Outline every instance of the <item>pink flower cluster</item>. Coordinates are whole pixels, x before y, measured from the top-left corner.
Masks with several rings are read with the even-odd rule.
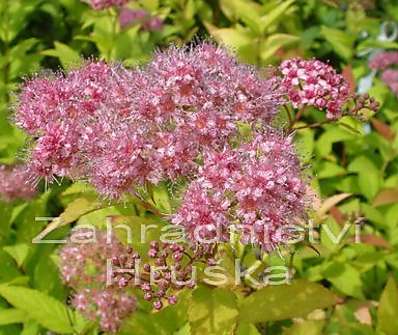
[[[391,90],[391,91],[397,95],[398,95],[398,70],[392,69],[387,69],[382,73],[381,78]]]
[[[264,78],[251,67],[240,64],[224,50],[209,44],[201,44],[195,48],[189,49],[172,48],[160,53],[144,68],[128,70],[118,65],[110,65],[100,62],[87,62],[80,68],[65,74],[55,74],[49,77],[38,77],[26,82],[22,89],[16,112],[16,124],[37,138],[31,151],[29,159],[29,170],[33,177],[51,179],[65,176],[90,180],[101,194],[114,198],[146,182],[156,183],[162,180],[172,180],[195,173],[198,167],[197,161],[206,149],[218,150],[238,134],[236,122],[269,123],[283,101],[278,78]]]
[[[65,245],[60,252],[60,271],[64,281],[67,285],[73,288],[75,292],[72,299],[72,305],[87,318],[94,321],[98,320],[103,331],[116,332],[124,319],[136,309],[136,298],[124,290],[116,286],[112,286],[106,287],[106,280],[107,260],[116,257],[127,256],[128,254],[125,247],[118,241],[112,239],[112,243],[108,243],[106,233],[100,233],[93,235],[92,231],[84,231],[74,236],[75,240]]]
[[[384,51],[378,53],[371,58],[368,65],[372,69],[381,71],[381,78],[394,94],[398,95],[398,70],[394,66],[398,65],[398,51]]]
[[[284,228],[290,223],[294,224],[298,218],[304,218],[306,206],[306,184],[303,180],[299,162],[290,138],[286,138],[273,131],[269,130],[255,135],[252,141],[242,145],[236,149],[226,148],[221,152],[207,152],[198,177],[188,188],[178,213],[173,216],[173,223],[184,226],[191,240],[203,243],[228,240],[231,227],[240,232],[243,242],[257,245],[264,249],[268,250],[285,241],[288,233]]]
[[[370,59],[369,64],[368,64],[371,69],[378,70],[383,70],[391,66],[392,65],[398,64],[398,52],[396,51],[384,51],[376,54]]]
[[[112,7],[117,6],[115,7],[120,7],[128,3],[130,1],[128,0],[82,0],[82,1],[87,3],[95,10],[103,10]]]
[[[162,29],[163,23],[162,19],[156,16],[151,16],[149,12],[140,9],[136,10],[131,9],[126,7],[121,9],[119,16],[119,21],[121,28],[125,28],[135,24],[140,24],[142,30],[149,31],[158,31]]]
[[[125,318],[136,310],[136,300],[133,290],[137,289],[142,292],[144,300],[151,302],[155,310],[161,310],[165,303],[173,305],[178,302],[176,294],[180,289],[197,287],[196,277],[192,268],[198,263],[213,264],[215,248],[198,247],[194,248],[181,244],[152,241],[147,255],[141,255],[134,251],[132,247],[123,245],[113,237],[108,237],[106,233],[102,231],[96,232],[82,228],[71,236],[70,240],[59,252],[60,261],[59,268],[64,282],[75,291],[71,300],[74,307],[90,320],[99,321],[102,330],[115,333],[120,327]]]
[[[348,84],[345,80],[342,75],[336,73],[336,71],[329,65],[317,60],[290,59],[283,62],[280,66],[280,70],[283,75],[282,85],[287,92],[290,100],[294,108],[300,108],[304,106],[312,106],[318,109],[326,110],[328,119],[335,119],[341,116],[343,106],[350,97]]]
[[[18,165],[10,166],[0,165],[0,199],[7,202],[11,202],[18,199],[28,200],[32,198],[36,195],[37,189],[28,182],[29,176],[26,169],[26,166],[22,165]]]
[[[102,138],[112,131],[106,123],[105,114],[120,113],[126,108],[125,101],[127,83],[123,81],[126,71],[117,67],[111,67],[102,62],[94,63],[89,62],[79,69],[72,71],[67,75],[56,74],[49,78],[38,77],[26,82],[22,89],[18,108],[15,115],[17,125],[24,129],[27,133],[37,138],[35,144],[30,153],[28,169],[33,179],[39,179],[44,176],[51,181],[56,177],[83,177],[88,168],[87,159],[82,156],[101,152]]]
[[[131,314],[136,308],[136,299],[132,296],[122,290],[108,289],[83,288],[74,295],[72,301],[73,306],[88,319],[94,321],[99,319],[99,323],[102,330],[111,333],[116,333],[119,329],[123,320]]]

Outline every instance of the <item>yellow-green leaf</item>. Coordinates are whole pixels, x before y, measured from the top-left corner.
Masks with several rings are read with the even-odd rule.
[[[278,33],[272,35],[268,37],[265,43],[263,44],[261,54],[261,59],[264,61],[268,60],[271,57],[282,47],[289,45],[298,41],[300,40],[297,36],[286,34],[282,34]]]
[[[209,32],[215,39],[218,42],[227,46],[238,50],[242,47],[251,43],[252,41],[251,37],[245,32],[232,28],[223,28],[219,29],[209,23],[204,23]]]
[[[285,0],[280,3],[280,4],[265,15],[261,17],[260,22],[261,20],[261,28],[262,32],[263,32],[273,24],[280,20],[289,8],[295,1],[296,0]]]
[[[0,295],[6,299],[13,306],[26,313],[28,317],[36,321],[49,330],[62,334],[68,334],[73,332],[73,329],[70,320],[73,314],[67,307],[57,300],[39,291],[27,288],[14,286],[4,286],[0,286]]]
[[[238,315],[236,298],[233,292],[220,288],[214,289],[202,286],[193,292],[192,299],[188,312],[189,319],[191,327],[191,335],[197,335],[208,334],[217,335],[230,334],[235,327]]]
[[[13,308],[9,308],[11,309],[5,309],[0,311],[0,325],[6,325],[16,323],[21,323],[25,321],[27,321],[27,316],[25,312],[21,310]]]
[[[386,286],[381,296],[378,309],[378,328],[387,335],[398,335],[398,291],[397,286],[395,280],[391,277],[388,281]]]
[[[321,30],[322,36],[332,45],[335,50],[340,56],[346,60],[350,60],[353,55],[353,44],[355,40],[355,36],[349,34],[341,30],[336,29],[327,27],[322,25]]]
[[[63,67],[66,68],[70,67],[70,66],[78,64],[81,60],[80,56],[77,52],[67,45],[64,44],[60,42],[55,41],[54,44],[54,49],[45,50],[41,52],[41,54],[49,56],[57,57],[60,61]]]
[[[29,254],[30,248],[27,244],[17,244],[15,245],[7,246],[3,247],[4,250],[12,257],[13,257],[19,267],[21,267]]]
[[[321,285],[307,281],[303,279],[294,281],[289,285],[282,285],[268,286],[243,299],[240,305],[240,319],[244,321],[253,323],[289,319],[295,317],[301,317],[305,316],[313,310],[325,308],[332,306],[337,302],[336,296],[330,291]]]
[[[321,335],[324,333],[322,332],[325,322],[322,320],[305,320],[307,321],[299,322],[295,323],[292,327],[289,328],[284,331],[283,335]]]

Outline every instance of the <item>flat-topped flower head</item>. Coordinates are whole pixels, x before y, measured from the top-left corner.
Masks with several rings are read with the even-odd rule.
[[[87,153],[93,153],[103,142],[100,131],[91,137],[93,130],[103,130],[107,128],[103,123],[104,119],[101,114],[113,112],[115,117],[118,113],[123,116],[129,107],[128,100],[128,88],[125,78],[127,71],[116,65],[108,65],[103,62],[95,62],[87,61],[81,67],[64,74],[58,74],[46,77],[40,76],[27,81],[22,87],[15,113],[15,121],[18,126],[36,138],[28,158],[29,162],[28,167],[33,181],[44,177],[51,182],[57,177],[64,177],[77,178],[86,177]]]
[[[283,76],[282,85],[287,92],[289,98],[294,108],[301,108],[305,106],[312,106],[318,109],[325,110],[328,119],[336,119],[342,115],[344,105],[350,97],[349,85],[345,80],[342,75],[336,73],[333,67],[318,60],[289,59],[283,62],[280,66],[280,70]]]
[[[277,245],[286,242],[288,234],[284,228],[305,217],[307,207],[306,192],[306,183],[302,175],[299,161],[290,138],[286,138],[273,131],[267,131],[255,135],[252,141],[235,149],[227,148],[221,153],[206,153],[204,162],[197,179],[192,182],[185,193],[181,207],[173,217],[172,222],[185,228],[191,240],[197,242],[202,238],[209,238],[217,234],[221,242],[228,238],[228,229],[234,227],[242,232],[242,242],[256,244],[266,250],[271,249]]]
[[[225,50],[208,43],[203,43],[194,48],[178,48],[172,47],[165,51],[158,53],[148,67],[148,72],[158,83],[154,88],[159,91],[170,95],[174,104],[175,113],[177,117],[188,110],[194,113],[200,112],[204,108],[210,109],[216,112],[221,112],[235,121],[240,120],[252,121],[257,120],[264,122],[270,121],[277,112],[282,101],[277,78],[263,78],[253,67],[241,64]]]
[[[26,82],[21,91],[15,114],[16,124],[35,138],[29,157],[29,168],[33,181],[42,178],[52,181],[59,177],[90,180],[102,195],[111,198],[118,198],[124,193],[144,184],[176,179],[194,174],[198,168],[198,164],[205,150],[220,150],[230,141],[239,135],[237,122],[247,122],[253,127],[259,124],[268,125],[283,102],[278,77],[265,78],[252,67],[240,64],[226,50],[204,42],[193,48],[180,48],[172,47],[155,55],[153,60],[145,67],[128,70],[119,65],[88,61],[78,68],[63,74],[36,77]]]

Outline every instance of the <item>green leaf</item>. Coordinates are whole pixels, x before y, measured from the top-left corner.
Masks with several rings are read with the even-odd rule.
[[[284,331],[283,335],[321,335],[324,333],[322,332],[325,322],[322,320],[305,320],[307,321],[295,323],[292,327],[289,328]]]
[[[336,126],[332,126],[327,129],[319,138],[316,144],[316,150],[318,154],[324,157],[330,154],[332,147],[333,143],[341,142],[349,140],[354,139],[356,136],[346,130]]]
[[[25,312],[18,309],[14,309],[12,308],[10,309],[0,310],[0,325],[4,325],[16,323],[21,323],[27,320],[27,317]]]
[[[396,283],[394,279],[390,277],[384,290],[381,296],[378,309],[378,329],[382,331],[387,335],[398,335],[398,291]]]
[[[23,330],[20,335],[40,335],[39,330],[40,332],[40,327],[38,323],[34,321],[28,321],[30,322],[25,322],[24,325]]]
[[[201,286],[193,292],[191,304],[189,305],[188,314],[191,327],[191,332],[193,335],[210,334],[214,335],[223,334],[230,334],[234,328],[237,320],[238,314],[236,299],[234,293],[225,289],[219,288],[212,289],[207,287]]]
[[[282,19],[286,12],[289,8],[295,1],[296,0],[285,0],[280,3],[280,4],[265,15],[261,17],[260,22],[261,20],[261,29],[263,33],[267,29],[273,24]]]
[[[264,61],[268,60],[271,57],[281,48],[283,47],[299,41],[299,39],[297,36],[286,34],[277,33],[270,36],[267,39],[263,45],[261,49],[262,49],[261,54],[261,59]]]
[[[348,167],[349,172],[358,172],[358,184],[361,191],[369,200],[373,199],[376,195],[381,187],[382,182],[379,170],[377,166],[369,159],[365,156],[359,156],[352,161]]]
[[[174,335],[189,335],[191,334],[190,325],[189,323],[186,323],[184,326],[177,331],[172,334]]]
[[[259,14],[258,14],[261,8],[258,4],[250,0],[220,0],[220,6],[225,15],[233,21],[237,21],[239,19],[243,22],[254,32],[260,34],[261,32],[261,22]]]
[[[362,299],[365,297],[362,291],[362,283],[359,271],[351,265],[341,262],[336,261],[331,263],[324,269],[323,274],[338,290],[347,295]]]
[[[64,44],[60,42],[55,41],[54,44],[54,49],[45,50],[41,52],[41,54],[49,56],[58,57],[62,65],[65,69],[69,68],[69,67],[80,63],[81,59],[80,55],[74,50],[67,45]]]
[[[303,317],[315,309],[330,307],[336,303],[336,296],[326,288],[318,284],[309,282],[303,279],[294,281],[289,285],[281,285],[269,286],[262,289],[243,299],[240,305],[240,319],[244,321],[253,323],[288,319],[295,317]]]
[[[323,161],[319,161],[315,168],[316,174],[319,179],[325,178],[329,178],[339,176],[344,176],[346,173],[345,169],[337,164],[329,161],[321,160]]]
[[[353,55],[353,44],[355,40],[355,37],[343,31],[337,29],[331,28],[325,26],[321,26],[321,33],[326,40],[333,46],[335,50],[340,56],[346,60],[350,60]]]
[[[166,184],[160,184],[153,187],[152,192],[153,200],[155,204],[156,208],[157,208],[162,212],[169,213],[170,215],[171,211],[171,206],[167,186]]]
[[[364,127],[362,122],[350,116],[344,116],[338,120],[338,124],[354,134],[358,134],[362,135],[366,132],[364,132]]]
[[[296,150],[299,156],[301,161],[304,163],[312,163],[313,161],[313,153],[315,145],[314,136],[314,132],[309,129],[301,129],[303,130],[298,130],[296,133],[295,140],[295,144]]]
[[[209,32],[216,40],[218,42],[227,46],[238,50],[244,46],[252,43],[251,37],[245,32],[237,29],[231,28],[223,28],[219,29],[209,23],[204,23]]]
[[[2,283],[10,281],[20,276],[21,276],[21,274],[17,267],[15,262],[11,256],[3,250],[0,250],[0,282]]]
[[[51,232],[60,227],[64,226],[73,222],[77,220],[84,215],[89,213],[101,207],[100,203],[89,199],[83,198],[78,198],[69,204],[64,211],[59,217],[54,219],[41,233],[35,237],[35,241],[39,241],[46,236]]]
[[[244,323],[240,323],[237,330],[236,335],[260,335],[260,334],[256,327],[252,324],[243,322]]]
[[[178,295],[179,302],[175,305],[170,305],[166,307],[159,312],[153,313],[145,312],[138,310],[131,315],[124,323],[118,335],[154,335],[152,334],[161,335],[166,335],[175,334],[184,335],[189,334],[189,323],[187,327],[187,312],[190,294],[190,291],[185,291]]]
[[[30,318],[36,321],[46,328],[52,331],[63,334],[68,334],[74,332],[70,320],[70,316],[73,314],[67,307],[57,300],[39,291],[22,287],[1,285],[0,288],[0,295],[4,297],[9,303],[20,310],[25,312]]]
[[[7,246],[3,247],[4,250],[12,257],[13,257],[19,267],[21,267],[25,261],[28,255],[31,247],[26,244],[20,243],[22,244],[11,245],[13,246]]]
[[[61,194],[61,199],[63,202],[67,201],[72,198],[74,200],[79,197],[90,198],[96,199],[97,195],[94,187],[87,183],[79,181],[80,182],[75,182],[69,187]]]

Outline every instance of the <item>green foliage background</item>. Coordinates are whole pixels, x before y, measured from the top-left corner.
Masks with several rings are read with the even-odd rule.
[[[324,230],[320,228],[320,243],[316,245],[318,253],[304,245],[296,246],[294,257],[285,260],[274,253],[264,260],[267,265],[292,264],[295,270],[295,279],[290,286],[270,286],[246,296],[231,286],[214,288],[205,286],[184,294],[180,303],[153,315],[145,304],[126,322],[120,334],[148,335],[153,334],[234,334],[245,335],[268,334],[377,334],[398,335],[398,136],[398,98],[376,77],[369,92],[381,103],[381,110],[364,125],[351,119],[344,119],[335,124],[316,129],[299,130],[296,135],[300,154],[312,171],[314,188],[321,194],[321,204],[315,220],[338,234],[345,224],[360,219],[362,223],[362,243],[353,243],[353,223],[341,244],[334,245]],[[173,43],[180,45],[211,38],[234,49],[241,60],[263,67],[290,56],[315,57],[329,61],[343,72],[354,88],[362,77],[369,74],[366,51],[370,49],[398,49],[398,42],[378,40],[382,22],[398,20],[398,4],[394,1],[242,0],[134,0],[128,6],[144,8],[165,20],[163,31],[148,33],[135,26],[122,31],[118,26],[116,10],[95,12],[78,0],[1,0],[0,7],[0,163],[14,163],[23,151],[26,139],[9,121],[18,86],[22,79],[45,68],[57,69],[73,67],[84,57],[93,57],[122,62],[130,66],[143,63],[149,59],[153,51]],[[131,208],[101,202],[87,185],[65,182],[45,190],[32,202],[0,203],[0,335],[20,334],[27,335],[46,334],[46,330],[56,334],[98,334],[99,330],[67,306],[68,291],[59,278],[56,253],[57,244],[31,244],[32,239],[49,224],[44,221],[36,221],[35,217],[62,217],[52,222],[53,231],[46,239],[64,238],[73,225],[85,223],[103,224],[108,216],[125,217],[132,226],[142,220],[162,224],[138,204]],[[170,200],[166,189],[160,188],[154,191],[153,205],[163,210],[169,210]],[[321,116],[319,112],[307,110],[300,121],[304,124],[318,121]]]

